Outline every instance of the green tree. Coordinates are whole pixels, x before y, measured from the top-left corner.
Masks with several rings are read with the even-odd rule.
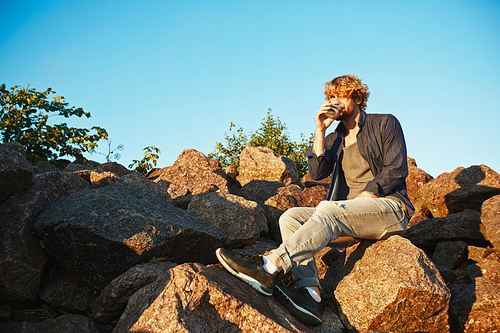
[[[264,118],[259,129],[250,135],[250,139],[243,133],[243,129],[240,126],[236,131],[236,133],[232,131],[235,125],[231,122],[230,125],[231,136],[224,132],[226,144],[224,146],[221,142],[217,142],[214,151],[208,155],[208,157],[219,161],[224,168],[230,165],[239,166],[239,157],[242,151],[247,145],[256,147],[260,146],[269,148],[278,154],[289,158],[295,162],[300,178],[307,172],[307,161],[304,155],[308,148],[312,145],[313,139],[313,133],[307,140],[301,133],[301,142],[292,141],[289,136],[286,126],[279,117],[275,118],[272,114],[272,109],[269,107],[266,119]]]
[[[154,146],[148,146],[143,149],[144,153],[143,159],[139,161],[140,160],[133,160],[129,167],[131,169],[136,172],[146,174],[155,168],[157,164],[161,150]]]
[[[230,165],[233,165],[239,168],[239,158],[242,151],[248,144],[248,140],[241,127],[235,130],[232,129],[236,127],[234,123],[230,122],[229,130],[229,134],[224,131],[225,142],[226,140],[226,145],[222,144],[220,141],[216,142],[215,150],[207,156],[210,158],[219,161],[224,168]]]
[[[61,116],[68,118],[72,116],[89,118],[90,114],[81,108],[69,107],[63,96],[56,96],[49,102],[48,96],[55,93],[52,88],[39,92],[33,89],[16,86],[7,89],[4,83],[0,87],[0,134],[3,142],[16,141],[24,145],[27,159],[35,163],[44,160],[53,160],[63,156],[69,156],[84,161],[83,153],[93,151],[98,145],[98,140],[107,139],[108,135],[105,129],[95,126],[90,129],[70,127],[64,122],[57,124],[49,125],[49,118],[56,116]]]

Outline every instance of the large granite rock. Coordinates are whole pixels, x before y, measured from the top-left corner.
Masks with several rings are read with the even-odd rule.
[[[417,167],[415,159],[409,157],[407,158],[408,166],[408,175],[406,179],[406,183],[407,191],[409,198],[412,203],[415,203],[418,197],[418,192],[419,188],[433,179],[433,177],[421,169]]]
[[[122,165],[116,162],[107,162],[102,164],[99,167],[104,171],[113,173],[120,177],[124,176],[133,172],[131,171]]]
[[[40,245],[39,240],[35,235],[33,224],[37,216],[50,204],[65,196],[90,188],[89,184],[74,174],[56,171],[36,175],[33,179],[35,184],[28,190],[14,195],[0,207],[0,298],[5,302],[10,302],[16,304],[30,305],[36,300],[44,269],[49,257]]]
[[[229,193],[229,184],[226,175],[218,162],[209,159],[202,153],[192,149],[185,149],[177,158],[173,165],[154,171],[147,177],[155,182],[163,181],[169,184],[168,192],[176,206],[181,207],[185,209],[189,203],[192,195],[196,195],[204,193],[213,192]]]
[[[172,206],[137,187],[122,182],[94,190],[83,191],[64,198],[49,206],[36,220],[35,229],[48,252],[52,255],[63,265],[97,288],[102,290],[109,282],[136,264],[159,257],[163,257],[170,261],[179,263],[190,262],[212,263],[216,261],[214,250],[227,242],[220,230],[194,215]]]
[[[425,220],[414,226],[406,230],[403,237],[407,238],[414,244],[425,251],[429,254],[433,253],[437,244],[441,241],[456,241],[461,240],[472,245],[482,245],[486,246],[487,242],[481,232],[481,225],[480,214],[478,211],[469,209],[461,212],[452,214],[444,218],[434,218]]]
[[[69,333],[100,333],[105,332],[106,327],[100,327],[96,325],[88,318],[82,315],[76,315],[64,314],[56,318],[51,318],[40,321],[36,320],[28,320],[5,322],[0,322],[0,331],[3,332],[30,333],[62,333],[60,332]]]
[[[141,173],[134,172],[125,175],[120,178],[124,181],[129,184],[137,186],[153,195],[158,198],[167,202],[172,203],[172,200],[168,192],[168,190],[170,183],[163,181],[154,182],[149,179]]]
[[[0,205],[13,195],[26,190],[30,188],[34,183],[33,179],[34,169],[33,165],[19,152],[11,149],[8,145],[0,144]]]
[[[500,250],[500,194],[485,201],[482,206],[481,211],[481,222],[484,227],[484,235],[487,240],[496,248]]]
[[[278,181],[252,180],[243,186],[239,192],[238,195],[248,200],[254,201],[260,204],[264,205],[265,201],[274,195],[278,194],[278,189],[287,186],[283,183]]]
[[[327,293],[333,288],[340,315],[347,328],[354,328],[359,331],[398,332],[449,332],[448,317],[448,306],[450,298],[450,292],[441,276],[424,252],[413,245],[407,240],[399,236],[393,236],[386,240],[376,242],[364,241],[348,248],[340,266],[332,266],[333,284],[327,288]]]
[[[46,161],[40,161],[35,164],[35,173],[41,173],[57,171],[62,171],[56,167],[53,163]]]
[[[296,184],[300,185],[301,183],[295,163],[291,159],[279,155],[270,149],[265,147],[257,147],[247,146],[242,152],[240,156],[240,170],[237,179],[242,186],[255,179],[262,180],[283,182],[287,185],[292,184]]]
[[[171,269],[152,283],[144,287],[131,297],[124,313],[115,327],[113,332],[212,332],[311,332],[308,328],[299,323],[292,317],[271,297],[262,296],[258,292],[223,269],[217,266],[206,267],[195,263],[187,263]]]
[[[500,261],[486,258],[467,266],[464,278],[450,286],[452,297],[450,303],[450,321],[456,332],[496,332],[500,327]]]
[[[254,201],[250,201],[236,195],[224,193],[209,193],[201,195],[195,196],[189,205],[187,211],[196,215],[202,219],[209,222],[223,232],[227,238],[227,242],[226,247],[231,248],[253,243],[263,233],[267,233],[268,227],[266,216],[263,208]]]
[[[75,161],[75,162],[69,164],[65,167],[63,171],[73,173],[79,176],[83,179],[91,184],[95,188],[103,187],[117,183],[122,181],[117,173],[110,171],[106,171],[101,167],[104,166],[108,170],[112,170],[117,171],[119,164],[111,164],[107,163],[102,165],[84,164]],[[122,171],[118,171],[119,174],[128,174]]]
[[[309,173],[307,173],[303,176],[302,181],[302,183],[304,187],[322,186],[328,189],[330,188],[330,185],[332,178],[331,174],[329,177],[321,180],[315,180],[310,177]]]
[[[89,312],[93,320],[97,323],[103,324],[110,323],[115,323],[126,308],[129,299],[136,291],[150,283],[155,281],[157,277],[161,275],[178,264],[165,261],[156,261],[154,262],[142,263],[131,268],[109,283],[102,292],[90,305]]]
[[[265,208],[271,236],[276,242],[281,243],[282,241],[279,225],[279,218],[285,211],[293,207],[316,207],[321,201],[326,199],[329,190],[322,186],[316,186],[303,189],[296,185],[287,185],[289,186],[279,188],[277,194],[265,201]]]
[[[493,196],[500,194],[500,175],[490,168],[484,165],[479,165],[466,168],[460,167],[449,173],[443,173],[435,179],[421,186],[418,192],[419,202],[417,205],[423,211],[436,218],[443,218],[450,214],[455,213],[468,209],[473,209],[479,211],[483,202]]]
[[[115,173],[105,171],[101,172],[95,171],[90,171],[89,180],[89,182],[94,186],[92,187],[97,188],[115,184],[122,181]]]
[[[56,265],[55,267],[51,267],[51,272],[45,280],[39,293],[40,300],[52,308],[61,309],[73,313],[85,312],[91,303],[98,297],[100,292],[86,282],[82,280],[74,273],[63,267]]]
[[[453,270],[458,268],[462,265],[465,260],[467,256],[467,250],[468,244],[463,241],[443,241],[438,243],[434,252],[431,258],[433,263],[438,266],[447,268]]]

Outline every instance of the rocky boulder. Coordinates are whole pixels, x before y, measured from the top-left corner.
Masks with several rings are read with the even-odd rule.
[[[115,174],[119,177],[121,177],[129,174],[133,171],[131,171],[122,165],[116,162],[108,162],[104,163],[99,166],[102,170],[106,172],[110,172]]]
[[[36,300],[44,269],[48,259],[47,255],[40,245],[39,240],[35,234],[33,225],[37,216],[50,204],[65,196],[90,188],[89,184],[74,174],[57,171],[34,175],[34,185],[28,190],[14,195],[0,207],[0,299],[17,304],[31,304]]]
[[[256,203],[235,195],[226,193],[208,193],[201,195],[195,196],[189,205],[187,211],[210,223],[219,229],[226,235],[227,239],[226,247],[230,248],[237,247],[252,243],[259,237],[261,233],[267,233],[268,227],[266,216],[263,208]]]
[[[34,184],[33,180],[34,168],[32,164],[27,160],[26,160],[22,154],[15,150],[13,150],[8,146],[4,144],[0,144],[0,205],[13,195],[28,189]]]
[[[483,202],[493,196],[500,194],[500,175],[485,165],[473,166],[466,169],[462,167],[456,168],[452,173],[444,173],[420,187],[418,193],[420,210],[425,212],[431,217],[440,218],[468,209],[473,209],[479,211]]]
[[[464,278],[451,285],[452,297],[450,303],[450,311],[451,323],[457,332],[494,332],[498,330],[500,323],[500,281],[500,262],[492,257],[491,258],[481,259],[476,258],[478,261],[466,267]]]
[[[257,147],[247,146],[242,152],[240,156],[240,171],[237,179],[242,186],[254,179],[272,181],[278,181],[287,185],[292,184],[296,184],[300,185],[301,183],[295,163],[291,159],[279,155],[269,148],[263,147]]]
[[[37,173],[41,173],[57,171],[62,171],[59,169],[53,164],[47,161],[40,161],[35,164],[35,172]]]
[[[459,268],[467,258],[467,250],[468,244],[463,241],[440,241],[437,245],[435,250],[431,258],[433,263],[438,266],[446,268],[452,270]]]
[[[209,192],[214,192],[229,193],[229,187],[227,178],[219,163],[209,159],[202,153],[192,149],[185,149],[177,158],[173,165],[155,171],[147,177],[155,182],[164,181],[170,184],[168,192],[173,200],[175,205],[183,208],[187,207],[192,195],[196,195]]]
[[[278,181],[252,180],[243,186],[239,192],[238,195],[248,200],[254,201],[260,204],[264,205],[265,201],[271,197],[278,194],[278,189],[287,186],[283,183]]]
[[[126,172],[124,167],[114,162],[110,162],[100,165],[87,164],[83,164],[78,162],[74,162],[67,165],[64,169],[65,172],[71,172],[79,176],[83,179],[91,184],[95,188],[103,187],[117,183],[122,181],[120,178],[119,174],[124,175],[130,173],[130,171]],[[103,169],[112,170],[112,171],[107,171]],[[119,173],[112,172],[114,171],[118,172]]]
[[[89,182],[94,186],[92,187],[97,188],[115,184],[122,181],[115,173],[103,171],[103,172],[94,171],[90,171],[89,178]]]
[[[484,234],[485,238],[489,240],[494,247],[500,250],[500,194],[485,201],[482,206],[481,211],[481,222],[484,227]]]
[[[335,266],[332,279],[333,284],[328,287],[332,288],[341,318],[347,328],[354,328],[358,331],[397,332],[449,332],[448,317],[448,306],[451,295],[444,281],[435,267],[423,251],[416,247],[407,240],[399,236],[393,236],[386,240],[376,242],[364,241],[348,248],[341,259],[340,266]]]
[[[64,198],[49,206],[36,220],[35,229],[47,251],[63,265],[97,288],[102,290],[109,282],[136,264],[159,257],[163,257],[170,261],[180,263],[192,261],[206,263],[212,263],[216,261],[214,250],[227,242],[224,235],[215,227],[193,215],[171,205],[134,186],[122,182],[94,190],[83,191]]]
[[[406,185],[409,198],[412,203],[415,203],[418,197],[418,192],[419,188],[433,179],[433,177],[421,169],[417,167],[415,159],[409,157],[407,158],[408,166],[408,175],[406,179]]]
[[[266,214],[268,221],[271,237],[279,243],[282,243],[281,234],[279,228],[279,217],[288,209],[294,207],[316,207],[321,201],[326,199],[329,190],[322,186],[318,186],[303,189],[296,185],[287,185],[289,186],[278,188],[278,194],[266,200],[265,204]]]
[[[172,203],[172,200],[168,192],[168,190],[170,183],[163,181],[154,182],[149,179],[141,173],[134,172],[125,175],[121,177],[121,180],[128,184],[137,186],[147,192],[162,200],[167,202]]]
[[[302,183],[304,187],[322,186],[328,189],[330,188],[330,185],[332,178],[331,176],[321,180],[315,180],[310,177],[309,173],[307,173],[303,176],[302,181]]]
[[[18,152],[21,156],[25,157],[25,150],[24,145],[21,144],[21,143],[14,141],[10,141],[12,142],[9,142],[1,144],[0,145],[4,145],[6,147],[10,149]]]
[[[98,164],[94,163],[92,163],[84,164],[77,161],[68,164],[63,170],[65,172],[72,172],[89,170],[90,171],[103,171],[98,168]]]
[[[51,272],[42,285],[39,294],[40,300],[52,308],[61,309],[71,313],[76,313],[85,312],[89,306],[99,295],[99,291],[85,281],[81,280],[76,274],[57,264],[49,267]]]
[[[469,209],[461,212],[452,214],[444,218],[435,218],[426,220],[406,230],[404,237],[408,239],[414,244],[428,253],[434,252],[436,245],[442,241],[456,241],[461,240],[469,244],[474,245],[487,246],[488,243],[481,231],[481,221],[479,211]]]
[[[113,332],[225,332],[311,332],[308,328],[299,323],[292,317],[271,297],[264,297],[255,290],[217,266],[205,266],[195,263],[187,263],[171,269],[152,283],[141,289],[130,298],[127,308],[115,327]]]
[[[109,283],[102,292],[90,305],[89,311],[92,318],[95,322],[104,324],[109,323],[115,323],[126,308],[129,299],[136,291],[154,281],[161,275],[178,264],[165,261],[156,261],[154,262],[142,263],[131,268]]]
[[[88,318],[82,315],[76,315],[64,314],[56,318],[52,318],[41,321],[34,321],[26,320],[24,321],[0,322],[0,331],[5,332],[14,332],[25,333],[29,332],[58,333],[62,332],[67,333],[100,333],[105,332],[106,327],[100,327],[96,325]]]

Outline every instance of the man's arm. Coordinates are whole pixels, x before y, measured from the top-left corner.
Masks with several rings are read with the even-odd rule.
[[[327,112],[331,109],[331,103],[332,102],[328,101],[321,106],[315,117],[315,121],[316,127],[314,139],[313,149],[316,156],[320,156],[324,152],[325,148],[325,138],[326,130],[335,120],[334,118],[330,118],[326,116]],[[340,116],[339,112],[336,117]]]
[[[315,117],[316,129],[313,144],[305,154],[308,159],[308,171],[311,178],[315,180],[320,180],[326,178],[332,173],[334,160],[330,153],[326,151],[328,137],[325,137],[326,133],[326,129],[336,120],[326,116],[326,114],[329,110],[331,106],[331,102],[325,102],[320,108]]]

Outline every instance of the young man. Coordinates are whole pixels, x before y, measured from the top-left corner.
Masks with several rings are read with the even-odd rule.
[[[310,176],[318,181],[332,175],[328,197],[315,208],[298,207],[287,210],[280,218],[280,227],[283,243],[266,256],[246,257],[235,256],[223,249],[216,250],[217,258],[227,270],[265,295],[274,295],[288,310],[306,324],[317,325],[322,324],[322,309],[319,278],[314,255],[331,242],[354,242],[360,239],[381,240],[397,234],[403,234],[414,210],[407,194],[405,179],[408,173],[406,147],[402,129],[397,119],[389,114],[366,114],[365,109],[369,93],[367,85],[354,75],[343,75],[325,84],[326,103],[321,106],[315,117],[316,127],[314,143],[307,153]],[[291,289],[276,283],[278,274],[291,270],[298,283],[298,289]],[[340,122],[334,132],[325,136],[327,128],[336,120]],[[329,112],[334,104],[341,109],[333,117]]]

